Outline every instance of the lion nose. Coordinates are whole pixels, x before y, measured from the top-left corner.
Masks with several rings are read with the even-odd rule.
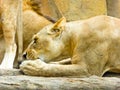
[[[24,53],[23,55],[23,59],[27,59],[27,53]]]
[[[18,66],[24,61],[21,60],[19,61],[18,62]]]

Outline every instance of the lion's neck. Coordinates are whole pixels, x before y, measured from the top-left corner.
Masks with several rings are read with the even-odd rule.
[[[64,50],[63,53],[64,51],[63,55],[67,55],[65,56],[69,57],[67,56],[71,57],[72,57],[72,56],[74,52],[74,50],[78,42],[79,37],[82,30],[80,26],[81,26],[81,21],[76,21],[78,22],[71,22],[66,24],[65,29],[65,30],[62,35],[62,39],[65,46]]]

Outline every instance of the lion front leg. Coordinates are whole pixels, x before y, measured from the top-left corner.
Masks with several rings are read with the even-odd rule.
[[[16,51],[17,47],[15,41],[15,36],[17,25],[16,26],[17,17],[17,13],[18,1],[16,0],[2,0],[2,12],[1,16],[3,20],[2,21],[2,26],[5,42],[5,46],[6,44],[5,48],[5,52],[4,57],[0,66],[0,68],[7,69],[12,69],[13,67],[14,60],[16,55]]]
[[[51,64],[44,63],[43,61],[39,60],[31,61],[30,59],[29,61],[25,61],[20,65],[20,69],[26,74],[28,75],[39,76],[51,76],[49,77],[53,76],[57,77],[62,76],[79,76],[77,77],[89,76],[89,74],[85,65],[84,64],[78,65],[74,64],[73,66],[73,64],[69,65],[65,65]]]
[[[16,44],[12,44],[14,45],[6,46],[6,50],[4,56],[4,57],[0,66],[1,69],[13,69],[13,65],[16,54],[16,48],[17,48]]]

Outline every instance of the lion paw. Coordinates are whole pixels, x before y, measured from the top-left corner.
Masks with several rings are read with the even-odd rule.
[[[36,61],[30,60],[26,61],[24,61],[20,66],[20,68],[23,72],[24,74],[31,75],[39,75],[39,74],[44,67],[45,67],[45,63],[39,60],[34,60]]]

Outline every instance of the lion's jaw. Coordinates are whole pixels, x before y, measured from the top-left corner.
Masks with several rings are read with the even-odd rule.
[[[60,40],[46,39],[49,41],[43,40],[43,43],[41,40],[41,44],[40,42],[39,45],[34,46],[34,45],[33,41],[26,50],[26,58],[29,59],[33,60],[38,59],[39,59],[43,61],[48,63],[49,62],[58,61],[65,58],[68,58],[67,47],[65,50],[65,47],[62,41]],[[44,35],[46,36],[43,36],[42,35],[40,36],[38,36],[36,37],[40,39],[39,37],[40,37],[42,36],[42,37],[41,39],[42,39],[44,38],[44,39],[48,36]],[[44,45],[41,45],[42,44]],[[39,47],[40,46],[42,47]]]

